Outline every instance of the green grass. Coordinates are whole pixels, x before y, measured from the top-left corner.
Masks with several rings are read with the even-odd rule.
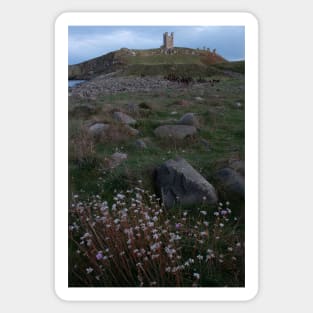
[[[218,69],[225,70],[226,70],[243,74],[245,73],[245,62],[243,61],[233,61],[235,62],[221,63],[220,63],[213,65],[212,66]]]
[[[203,65],[200,58],[198,56],[192,55],[168,55],[158,54],[160,55],[142,56],[138,56],[134,57],[130,56],[124,58],[126,62],[130,65],[135,64],[158,65],[163,64],[192,64]]]
[[[206,66],[200,63],[182,64],[184,63],[162,64],[164,63],[159,64],[155,63],[150,64],[140,63],[135,63],[129,65],[122,70],[121,74],[124,75],[149,76],[155,76],[159,75],[164,76],[169,74],[174,73],[179,76],[189,76],[194,78],[201,77],[211,77],[215,75],[219,75],[221,72],[220,70],[214,67],[210,66]]]

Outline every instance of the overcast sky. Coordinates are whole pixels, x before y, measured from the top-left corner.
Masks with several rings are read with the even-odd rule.
[[[128,26],[100,26],[69,26],[69,47],[68,56],[69,64],[76,64],[124,47],[134,49],[138,49],[159,48],[162,44],[162,34],[165,32],[174,32],[174,46],[178,47],[199,48],[216,48],[218,53],[228,60],[244,60],[244,27],[238,26]]]

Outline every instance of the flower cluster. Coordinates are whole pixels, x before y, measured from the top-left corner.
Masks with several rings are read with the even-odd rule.
[[[242,286],[244,282],[244,244],[236,230],[237,223],[232,217],[228,202],[224,208],[221,203],[213,214],[207,208],[202,207],[197,210],[176,211],[166,210],[157,196],[137,187],[125,192],[116,192],[113,205],[101,200],[100,196],[94,196],[90,201],[80,201],[79,196],[74,196],[69,221],[70,251],[76,251],[70,254],[70,286],[108,286],[127,287],[142,286],[146,287],[203,286],[217,285],[217,276],[225,275],[229,281],[221,281],[220,286]]]

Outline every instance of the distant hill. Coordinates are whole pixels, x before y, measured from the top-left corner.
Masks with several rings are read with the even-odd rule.
[[[200,75],[206,75],[208,70],[215,70],[210,66],[220,64],[225,64],[226,68],[228,61],[216,53],[206,50],[199,50],[187,48],[183,48],[175,47],[172,54],[163,54],[160,49],[137,50],[124,48],[81,63],[69,66],[68,71],[68,75],[69,79],[89,79],[102,74],[106,74],[118,71],[125,75],[164,75],[173,72]]]

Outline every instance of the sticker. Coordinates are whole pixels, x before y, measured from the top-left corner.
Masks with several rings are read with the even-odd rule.
[[[64,13],[57,18],[55,26],[55,290],[60,299],[80,301],[100,300],[107,301],[204,301],[251,300],[258,292],[258,22],[250,13],[154,13],[150,12],[130,13],[110,13]]]

